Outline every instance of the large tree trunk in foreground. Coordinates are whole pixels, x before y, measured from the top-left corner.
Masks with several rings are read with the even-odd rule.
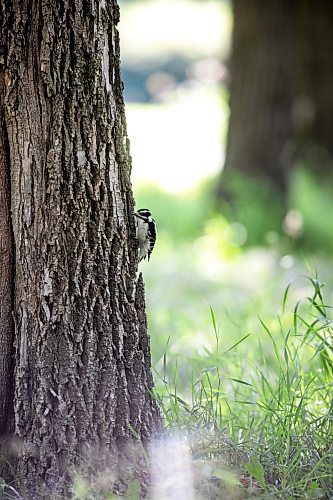
[[[159,426],[159,415],[151,394],[150,349],[146,328],[143,283],[137,280],[137,247],[133,217],[133,199],[130,181],[130,165],[119,67],[118,10],[115,0],[44,1],[40,0],[2,1],[1,52],[2,59],[1,88],[5,90],[1,97],[2,129],[0,136],[1,170],[0,182],[1,244],[5,251],[1,253],[0,268],[8,271],[1,283],[0,308],[6,312],[0,323],[0,374],[4,374],[6,383],[0,394],[0,432],[7,433],[15,425],[14,453],[16,457],[15,475],[34,499],[51,487],[61,489],[75,470],[79,472],[111,470],[110,479],[132,473],[135,460],[133,444],[136,438],[145,442],[153,436]],[[13,371],[10,361],[12,327],[11,318],[12,296],[14,325],[15,367]],[[8,213],[8,186],[10,182],[11,220]],[[15,399],[9,397],[14,386]],[[15,254],[14,267],[10,262]]]
[[[13,428],[12,423],[8,418],[9,414],[13,415],[12,373],[13,371],[13,320],[12,316],[13,304],[13,242],[10,217],[10,176],[8,150],[8,139],[6,133],[3,99],[4,91],[4,73],[0,68],[0,280],[1,278],[0,287],[0,449],[6,449],[8,442],[10,433]]]

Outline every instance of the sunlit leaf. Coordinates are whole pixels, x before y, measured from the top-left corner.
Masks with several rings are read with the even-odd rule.
[[[244,466],[247,471],[252,477],[258,481],[263,488],[266,488],[266,484],[264,475],[264,471],[263,467],[258,458],[259,457],[253,456],[250,461],[245,464]]]

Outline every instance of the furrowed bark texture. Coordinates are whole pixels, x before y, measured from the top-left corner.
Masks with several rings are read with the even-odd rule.
[[[15,254],[15,432],[19,439],[18,474],[31,494],[37,495],[36,487],[59,484],[59,478],[69,476],[73,467],[88,470],[104,467],[126,469],[133,459],[129,450],[135,434],[144,442],[153,436],[159,425],[159,415],[151,395],[150,350],[145,321],[143,283],[136,287],[137,249],[133,216],[133,199],[130,181],[130,162],[119,68],[118,7],[115,0],[79,0],[74,2],[58,0],[14,0],[3,2],[5,43],[4,47],[6,127],[10,149],[11,204]]]
[[[2,97],[5,83],[4,80],[4,71],[0,68],[0,277],[1,281],[0,292],[0,463],[6,453],[5,449],[9,430],[10,432],[8,416],[13,416],[13,396],[12,392],[13,372],[13,320],[12,316],[13,304],[12,286],[13,282],[13,245],[10,216],[10,183],[9,160],[9,148],[5,125],[4,108]]]

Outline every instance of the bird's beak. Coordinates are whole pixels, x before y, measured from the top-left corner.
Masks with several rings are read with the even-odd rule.
[[[144,220],[145,220],[144,217],[143,217],[139,214],[136,212],[131,213],[136,217],[141,219]]]

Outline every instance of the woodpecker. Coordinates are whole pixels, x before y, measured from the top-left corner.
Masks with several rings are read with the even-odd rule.
[[[137,229],[137,237],[139,244],[139,261],[144,260],[148,255],[148,262],[156,241],[157,233],[157,226],[155,221],[152,216],[151,212],[147,208],[142,208],[132,214],[136,217]]]

